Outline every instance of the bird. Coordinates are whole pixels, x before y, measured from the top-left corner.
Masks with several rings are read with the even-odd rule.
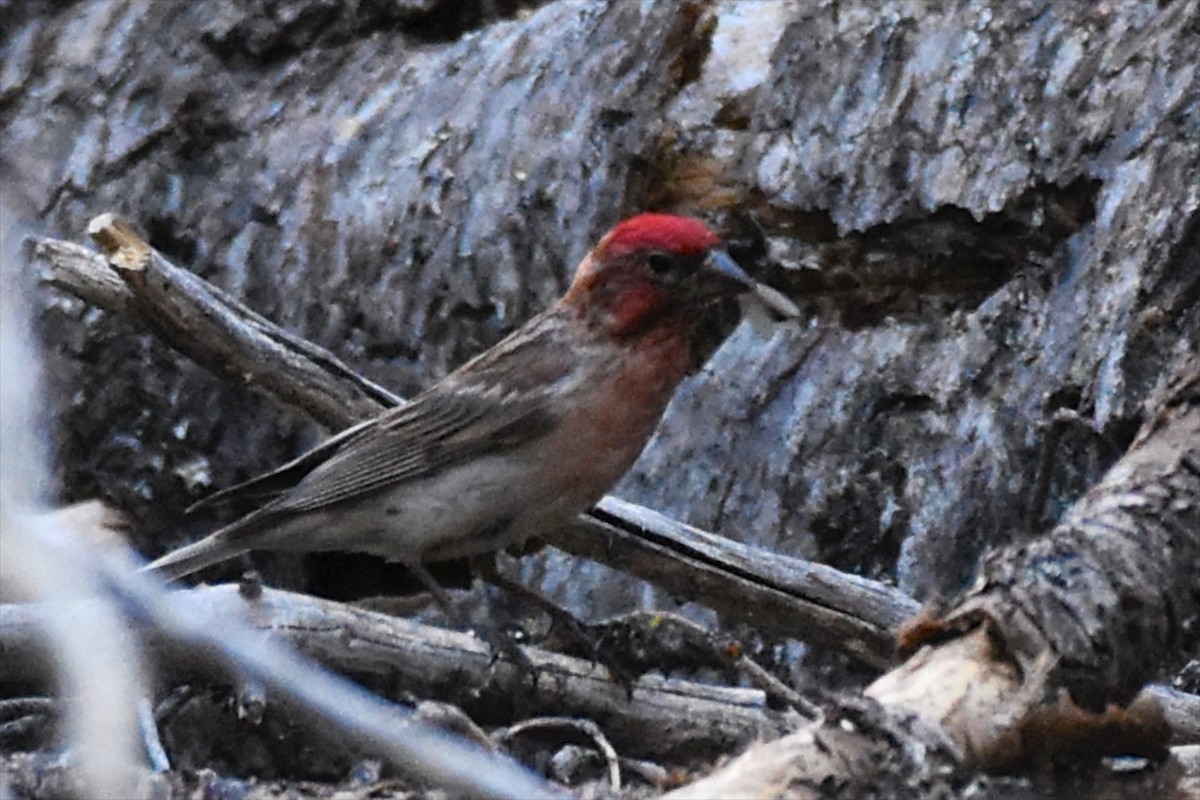
[[[581,261],[565,294],[513,333],[404,404],[340,432],[280,468],[207,497],[192,509],[232,500],[255,500],[259,507],[196,542],[167,553],[143,568],[170,581],[251,551],[361,552],[402,563],[428,584],[424,563],[492,554],[535,536],[549,535],[594,505],[630,468],[654,432],[676,388],[694,367],[696,341],[710,308],[723,298],[752,295],[779,316],[795,316],[795,306],[777,291],[748,277],[707,224],[695,218],[662,213],[642,213],[616,224]]]

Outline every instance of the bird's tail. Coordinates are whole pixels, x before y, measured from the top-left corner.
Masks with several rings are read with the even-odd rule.
[[[249,548],[238,546],[229,542],[223,531],[219,531],[201,540],[170,552],[142,568],[142,571],[153,573],[168,581],[183,577],[206,567],[229,559],[246,552]]]

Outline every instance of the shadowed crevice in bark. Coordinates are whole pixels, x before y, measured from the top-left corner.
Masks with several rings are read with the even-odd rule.
[[[873,226],[862,232],[839,236],[829,215],[810,212],[794,215],[768,209],[761,214],[769,230],[766,257],[775,263],[772,275],[793,297],[816,298],[813,311],[835,318],[841,325],[854,330],[881,324],[887,317],[910,321],[942,316],[957,310],[973,310],[998,288],[1019,274],[1029,274],[1047,291],[1058,279],[1062,261],[1053,257],[1063,244],[1093,219],[1100,181],[1081,178],[1063,187],[1038,183],[1017,197],[1002,210],[977,219],[962,208],[946,206],[921,216]]]
[[[322,50],[333,50],[355,40],[377,35],[402,34],[422,43],[445,43],[543,4],[546,0],[364,0],[352,4],[335,0],[255,0],[251,2],[218,1],[207,4],[205,23],[199,31],[199,39],[226,66],[237,70],[265,66],[300,55]]]

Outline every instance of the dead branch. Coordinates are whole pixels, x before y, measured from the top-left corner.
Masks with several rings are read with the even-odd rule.
[[[113,270],[108,268],[106,260],[94,251],[76,243],[52,239],[39,239],[34,242],[34,253],[45,265],[41,277],[44,282],[77,297],[94,306],[123,315],[130,314],[134,295]]]
[[[887,755],[883,746],[858,732],[827,725],[813,725],[774,741],[760,745],[707,776],[666,795],[664,800],[703,800],[716,797],[793,798],[797,800],[816,800],[829,796],[828,786],[838,786],[843,796],[856,796],[868,787]],[[847,776],[864,776],[866,780],[847,784]]]
[[[226,379],[250,385],[284,405],[300,409],[325,427],[340,429],[351,420],[364,418],[399,403],[401,399],[357,374],[330,353],[274,325],[231,296],[171,262],[141,240],[129,227],[111,215],[101,215],[90,222],[88,232],[109,257],[88,259],[66,243],[42,241],[34,252],[57,267],[50,273],[50,282],[113,311],[130,312],[154,333],[197,362]],[[120,291],[106,275],[120,277],[128,291]]]
[[[644,674],[634,686],[632,701],[602,666],[530,647],[526,651],[537,672],[534,685],[519,665],[493,661],[488,646],[472,636],[301,594],[263,588],[261,596],[248,600],[234,584],[174,592],[175,602],[206,618],[239,620],[252,629],[269,633],[312,659],[383,694],[405,691],[420,697],[435,697],[469,709],[486,708],[494,714],[519,702],[523,713],[571,715],[604,721],[606,732],[619,747],[637,749],[627,755],[656,758],[683,753],[716,755],[782,731],[782,718],[767,709],[765,695],[761,690],[702,685]],[[4,605],[0,607],[0,681],[39,683],[46,675],[36,633],[45,609],[35,605]],[[166,681],[228,680],[223,666],[196,660],[193,647],[151,628],[143,644],[157,666],[157,674]],[[647,729],[657,731],[654,737],[644,736]]]
[[[570,553],[599,561],[702,603],[774,635],[800,638],[844,652],[874,667],[884,667],[890,662],[894,648],[894,630],[919,610],[918,604],[898,589],[821,564],[770,551],[686,525],[650,509],[608,495],[575,528],[553,535],[552,543]]]
[[[1144,692],[1130,705],[1093,712],[1075,703],[1126,701],[1170,655],[1175,632],[1164,622],[1197,614],[1194,574],[1200,544],[1200,366],[1194,358],[1182,367],[1125,456],[1066,515],[1062,523],[1042,539],[996,551],[984,559],[981,578],[944,620],[923,621],[920,635],[935,638],[900,666],[881,677],[866,691],[888,715],[871,721],[882,737],[863,732],[837,734],[835,719],[752,750],[701,781],[670,796],[677,798],[712,796],[818,796],[828,780],[841,787],[868,786],[887,776],[878,744],[880,738],[951,755],[943,764],[1002,768],[1067,755],[1090,757],[1116,752],[1160,757],[1166,753],[1166,714],[1157,706],[1165,691]],[[1145,537],[1144,560],[1124,550],[1124,567],[1101,572],[1120,535]],[[1171,698],[1171,716],[1185,718],[1194,707],[1189,698]],[[1108,643],[1114,650],[1100,657],[1095,644]],[[1157,582],[1143,583],[1156,568]],[[1139,602],[1120,602],[1132,594]]]

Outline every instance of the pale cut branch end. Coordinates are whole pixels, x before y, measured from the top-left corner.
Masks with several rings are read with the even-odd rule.
[[[92,219],[87,226],[87,233],[107,255],[115,269],[132,271],[143,270],[152,248],[128,224],[112,213],[104,213]]]

